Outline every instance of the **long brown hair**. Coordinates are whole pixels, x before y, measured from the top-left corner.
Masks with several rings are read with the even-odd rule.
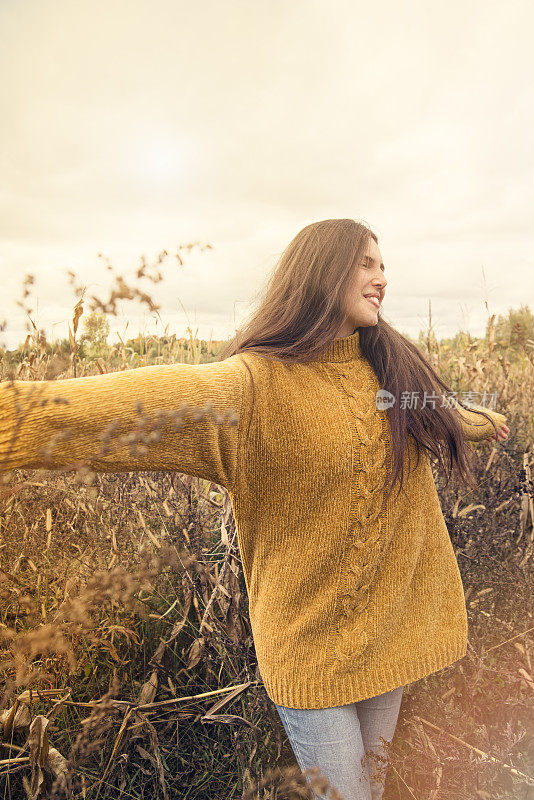
[[[280,256],[263,291],[259,295],[259,304],[249,319],[219,353],[220,360],[241,352],[252,352],[288,363],[303,363],[313,360],[338,335],[344,320],[343,301],[358,266],[367,253],[371,236],[377,244],[377,237],[366,224],[350,219],[329,219],[307,225],[293,239]],[[395,401],[388,409],[391,436],[392,468],[385,483],[389,480],[388,495],[400,474],[399,493],[402,489],[404,453],[408,434],[415,440],[418,464],[422,447],[436,457],[449,482],[453,469],[470,489],[477,486],[470,462],[471,451],[465,440],[459,418],[449,406],[412,408]],[[358,327],[361,352],[373,368],[381,387],[399,399],[403,392],[419,392],[420,396],[451,392],[417,347],[385,321],[379,310],[377,325]],[[477,412],[483,417],[490,418],[482,412]],[[459,406],[469,408],[457,400]]]

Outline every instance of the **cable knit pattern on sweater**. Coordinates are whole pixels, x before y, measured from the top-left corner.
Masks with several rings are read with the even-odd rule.
[[[409,434],[406,441],[404,491],[387,499],[383,484],[392,459],[388,412],[376,407],[377,376],[360,350],[358,330],[353,335],[332,341],[312,363],[288,364],[252,353],[240,353],[220,362],[195,365],[159,365],[62,381],[0,383],[0,470],[43,467],[60,468],[84,459],[99,471],[174,470],[208,479],[228,489],[234,513],[258,666],[268,694],[275,703],[295,708],[321,708],[351,703],[405,685],[453,663],[466,654],[467,618],[461,577],[441,509],[428,456],[423,451],[417,464],[415,442]],[[101,437],[115,424],[117,437],[136,430],[139,401],[146,415],[168,420],[160,438],[141,454],[124,445],[100,454]],[[468,410],[457,409],[465,436],[476,442],[495,433],[492,424]],[[169,418],[186,403],[190,411],[180,427],[173,427]],[[199,416],[193,409],[210,403],[214,412]],[[51,455],[42,449],[54,437],[56,447]],[[505,421],[503,414],[488,412],[497,424]],[[235,410],[238,424],[228,418]]]
[[[350,659],[353,668],[365,652],[368,641],[368,607],[371,593],[370,586],[380,561],[380,553],[384,529],[387,523],[387,507],[384,495],[380,490],[386,464],[391,462],[390,438],[384,411],[377,411],[374,394],[380,387],[371,366],[363,361],[352,361],[330,367],[327,371],[339,388],[352,436],[351,449],[354,480],[350,488],[351,493],[347,543],[341,569],[341,583],[335,615],[337,619],[334,657],[341,665]]]

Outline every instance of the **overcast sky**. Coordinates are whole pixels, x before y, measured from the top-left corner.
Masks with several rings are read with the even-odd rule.
[[[364,221],[377,233],[388,279],[383,315],[400,330],[415,336],[427,319],[429,298],[437,337],[452,335],[461,328],[482,335],[489,310],[499,315],[528,302],[534,310],[534,60],[532,56],[533,5],[529,0],[454,0],[434,5],[425,0],[371,3],[354,0],[40,0],[0,0],[0,102],[0,319],[8,322],[0,343],[13,348],[25,337],[27,320],[17,305],[25,273],[34,273],[33,319],[51,338],[65,336],[76,300],[66,274],[71,269],[92,293],[104,297],[111,277],[97,253],[102,253],[125,278],[133,276],[142,255],[150,259],[192,241],[212,244],[212,250],[192,250],[181,268],[173,257],[165,263],[163,284],[136,283],[162,304],[161,318],[178,336],[185,335],[188,318],[200,337],[230,337],[287,244],[304,225],[325,218],[350,217]],[[164,329],[140,304],[126,302],[112,329],[127,335]]]

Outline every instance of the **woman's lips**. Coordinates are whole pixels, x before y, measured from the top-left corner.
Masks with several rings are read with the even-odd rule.
[[[380,303],[377,297],[369,297],[364,298],[367,299],[377,310],[380,306]]]

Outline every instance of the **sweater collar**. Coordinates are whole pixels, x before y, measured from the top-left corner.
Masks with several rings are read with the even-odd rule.
[[[359,329],[356,329],[354,333],[348,336],[332,340],[321,352],[315,359],[319,361],[334,362],[345,362],[355,360],[362,357],[359,340]]]

